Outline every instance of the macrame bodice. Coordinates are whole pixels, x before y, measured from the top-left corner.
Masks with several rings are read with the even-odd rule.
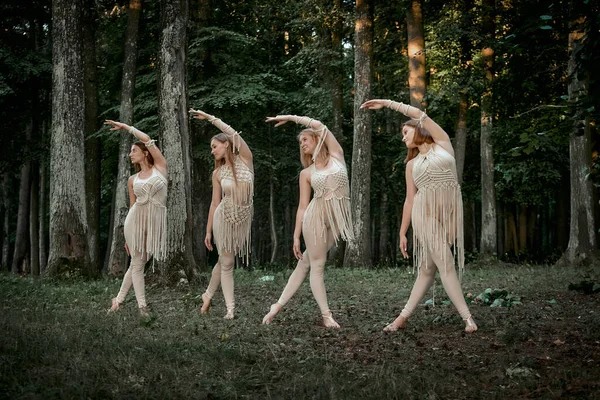
[[[349,240],[353,238],[352,222],[350,206],[350,200],[349,181],[347,171],[345,165],[333,157],[330,157],[330,166],[318,171],[314,163],[310,166],[311,178],[311,186],[314,192],[313,197],[305,213],[303,223],[308,223],[315,231],[315,237],[319,236],[324,237],[327,228],[331,228],[336,243],[340,237],[344,240]]]
[[[166,232],[168,180],[157,169],[153,167],[150,177],[143,179],[139,178],[139,173],[135,175],[133,185],[133,190],[136,197],[136,201],[129,211],[127,218],[133,225],[130,231],[133,232],[133,236],[128,242],[131,251],[136,250],[147,254],[158,260],[164,260],[166,255]]]
[[[457,179],[455,158],[439,145],[433,145],[427,153],[417,155],[413,162],[412,174],[417,190],[413,203],[412,216],[415,249],[414,251],[415,263],[417,267],[427,254],[427,246],[435,250],[444,245],[450,245],[454,247],[454,255],[457,259],[458,266],[460,272],[464,267],[463,222],[463,207],[461,189]]]

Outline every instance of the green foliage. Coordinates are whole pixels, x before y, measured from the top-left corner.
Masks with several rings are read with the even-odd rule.
[[[494,289],[488,288],[475,297],[470,293],[465,294],[465,298],[468,304],[472,303],[494,307],[511,307],[515,305],[521,305],[521,297],[512,295],[505,289]]]

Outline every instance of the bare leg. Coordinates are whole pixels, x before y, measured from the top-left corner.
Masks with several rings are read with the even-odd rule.
[[[436,267],[432,258],[429,255],[426,259],[422,260],[420,267],[418,271],[418,276],[414,284],[408,301],[398,317],[392,323],[387,325],[383,330],[387,332],[393,332],[404,327],[405,323],[412,314],[433,283],[435,277]]]

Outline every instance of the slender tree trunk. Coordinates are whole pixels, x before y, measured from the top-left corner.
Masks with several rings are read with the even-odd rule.
[[[342,142],[344,138],[343,127],[343,71],[341,65],[343,58],[342,38],[343,34],[343,25],[342,0],[333,0],[334,8],[333,12],[334,20],[333,28],[331,34],[332,49],[335,55],[333,73],[330,80],[332,87],[332,98],[333,120],[332,131]]]
[[[523,205],[519,205],[519,242],[518,251],[521,252],[525,251],[527,248],[527,208]]]
[[[380,207],[380,232],[379,243],[380,263],[386,265],[390,265],[391,258],[390,245],[390,224],[388,206],[388,193],[386,188],[387,186],[384,180],[383,185],[384,190],[382,191]]]
[[[169,166],[169,195],[167,205],[168,210],[167,261],[160,265],[163,276],[171,280],[179,270],[184,270],[190,282],[194,277],[195,267],[192,250],[191,168],[189,124],[186,84],[187,28],[189,20],[189,5],[187,0],[161,0],[161,23],[162,31],[159,54],[160,71],[159,80],[159,123],[163,141],[163,151]]]
[[[586,176],[591,166],[591,126],[581,110],[575,118],[573,129],[569,141],[570,167],[570,208],[571,212],[569,238],[567,249],[559,261],[557,265],[578,265],[592,262],[596,260],[596,240],[594,226],[593,194],[592,183]],[[575,28],[569,35],[568,49],[570,53],[569,66],[569,74],[571,81],[568,87],[569,100],[575,103],[587,94],[587,81],[581,79],[577,72],[577,55],[576,50],[583,36],[583,32],[579,31],[575,22]]]
[[[480,138],[481,154],[481,183],[482,221],[480,249],[480,253],[484,258],[495,257],[497,250],[497,217],[494,178],[494,163],[492,138],[493,104],[493,94],[492,89],[494,61],[495,53],[491,43],[494,39],[495,26],[493,17],[494,13],[494,0],[484,0],[483,9],[483,23],[487,41],[482,51],[482,57],[484,65],[486,87],[481,99],[481,134]]]
[[[271,251],[270,263],[274,263],[276,259],[278,247],[278,240],[276,227],[275,214],[275,203],[274,184],[273,182],[275,177],[271,177],[270,182],[269,214],[270,226],[271,239],[272,253]]]
[[[373,26],[372,13],[372,0],[357,0],[356,5],[355,38],[355,69],[354,126],[354,135],[352,161],[351,192],[352,215],[354,226],[354,240],[347,243],[344,263],[345,267],[365,267],[371,264],[370,233],[370,199],[371,177],[371,144],[372,114],[368,110],[360,109],[360,105],[371,98],[372,62]]]
[[[422,102],[426,92],[425,50],[422,8],[421,0],[410,0],[406,19],[407,23],[408,43],[409,71],[410,104],[415,107],[422,108]]]
[[[81,2],[77,0],[53,0],[52,42],[53,46],[52,128],[50,152],[51,156],[50,171],[52,178],[50,188],[50,253],[47,272],[50,276],[56,276],[64,272],[80,273],[88,276],[96,273],[89,268],[90,263],[87,242],[87,216],[86,211],[84,166],[84,105],[82,51],[80,16]]]
[[[197,156],[192,158],[192,185],[193,227],[192,231],[194,235],[193,246],[193,252],[194,258],[199,268],[204,269],[208,269],[208,255],[207,250],[204,244],[204,239],[206,230],[207,216],[209,211],[212,193],[210,184],[211,172],[211,165],[205,161],[204,157]],[[193,123],[190,128],[191,132],[192,148],[198,148],[202,146],[208,147],[209,140],[213,127],[207,124]],[[202,68],[194,69],[190,71],[193,80],[198,81],[203,81],[210,77],[212,71],[211,56],[209,51],[204,51],[198,56],[202,61]],[[195,24],[198,30],[210,26],[211,6],[209,0],[200,0],[198,4]]]
[[[39,253],[40,273],[43,274],[46,268],[48,259],[48,226],[46,217],[47,217],[48,194],[47,187],[47,179],[48,171],[47,160],[43,159],[40,164],[39,181],[39,188],[40,192],[39,199],[39,227],[38,225],[39,233],[38,235],[39,239]]]
[[[9,174],[5,173],[2,180],[2,188],[3,206],[4,214],[3,212],[2,247],[2,269],[10,270],[10,218],[9,218],[11,209],[10,196],[9,197],[10,187],[10,181]]]
[[[507,241],[505,252],[510,252],[511,250],[514,255],[518,254],[518,249],[519,249],[517,237],[517,233],[515,219],[515,215],[513,210],[513,206],[509,206],[506,213],[507,227],[506,231]]]
[[[38,212],[39,204],[39,182],[38,177],[39,177],[37,165],[36,164],[32,170],[32,175],[30,193],[30,217],[29,224],[30,246],[30,261],[31,272],[33,276],[40,276],[40,260],[39,247],[40,243],[39,236],[39,216]]]
[[[29,248],[29,222],[31,174],[31,162],[28,158],[21,167],[20,174],[19,198],[14,252],[12,262],[11,273],[16,274],[23,273],[26,260]],[[30,121],[26,129],[27,142],[30,143],[32,136],[31,132],[33,128],[33,122]]]
[[[99,235],[100,215],[101,169],[101,139],[93,136],[99,128],[98,117],[98,93],[97,72],[95,27],[97,23],[97,13],[94,0],[86,0],[82,12],[83,23],[82,27],[83,49],[84,78],[85,120],[84,131],[85,139],[85,175],[87,214],[88,218],[87,225],[88,240],[91,268],[100,271],[100,239]]]
[[[124,222],[129,210],[129,198],[127,184],[128,178],[131,173],[131,164],[128,156],[132,142],[132,137],[130,133],[125,131],[120,131],[118,167],[115,191],[113,197],[111,226],[109,233],[109,245],[107,250],[106,265],[105,269],[111,275],[120,275],[126,271],[128,258],[127,254],[124,248],[125,243],[124,232]],[[129,125],[133,125],[135,83],[136,79],[136,67],[139,25],[142,4],[141,0],[130,0],[127,12],[128,20],[125,44],[125,56],[121,86],[121,100],[119,117],[120,121]]]
[[[468,94],[464,91],[459,92],[459,99],[457,123],[457,127],[455,133],[455,146],[456,164],[458,180],[459,184],[462,184],[463,180],[463,176],[465,159],[467,138],[468,102]]]

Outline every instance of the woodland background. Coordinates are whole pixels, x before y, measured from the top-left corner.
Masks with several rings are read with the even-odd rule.
[[[122,226],[127,210],[126,178],[133,172],[127,156],[132,140],[129,134],[110,132],[101,125],[104,118],[127,122],[156,138],[169,163],[169,260],[157,264],[160,275],[171,279],[183,271],[190,280],[214,261],[203,245],[211,190],[209,177],[213,167],[208,141],[218,131],[208,123],[189,120],[189,106],[217,115],[243,134],[255,154],[256,186],[251,267],[293,264],[292,235],[298,196],[297,179],[300,169],[296,126],[273,127],[264,123],[265,117],[280,114],[307,115],[325,122],[342,144],[350,170],[356,241],[330,252],[331,264],[367,267],[406,265],[397,251],[398,231],[404,197],[404,149],[399,131],[404,117],[389,110],[370,112],[357,107],[369,98],[391,98],[421,107],[445,129],[453,139],[465,206],[465,243],[469,261],[499,259],[507,262],[576,265],[595,262],[598,231],[600,168],[596,123],[600,114],[600,7],[597,1],[523,0],[361,0],[229,1],[199,0],[125,1],[103,0],[6,0],[0,6],[0,77],[1,269],[8,272],[43,276],[121,274],[127,267]]]

